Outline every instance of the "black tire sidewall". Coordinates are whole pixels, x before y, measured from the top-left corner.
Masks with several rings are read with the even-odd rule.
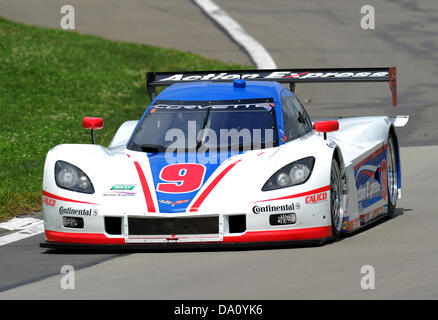
[[[332,208],[331,197],[330,195],[330,213],[331,219],[332,237],[335,242],[339,237],[341,233],[341,231],[336,229]],[[331,163],[330,176],[330,187],[332,183],[331,181],[331,177],[334,163],[337,168],[340,174],[340,170],[338,162],[335,158],[333,158]],[[341,178],[339,175],[339,182]],[[341,192],[341,190],[338,191]]]
[[[395,201],[394,205],[391,201],[390,190],[388,175],[389,172],[390,171],[386,170],[386,187],[388,210],[388,217],[390,218],[394,217],[397,200],[397,196],[395,197]],[[395,139],[392,133],[389,134],[388,143],[388,147],[391,139],[392,140],[392,144],[395,149],[396,144]],[[395,158],[396,171],[398,174],[398,165],[397,154],[395,151],[395,155],[396,159]],[[386,161],[388,165],[389,148],[387,148]]]

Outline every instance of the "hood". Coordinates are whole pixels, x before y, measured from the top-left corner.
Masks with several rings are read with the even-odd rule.
[[[212,175],[224,161],[230,158],[232,154],[228,152],[222,152],[208,158],[208,162],[204,159],[200,159],[198,153],[186,153],[184,161],[177,161],[173,163],[167,159],[165,153],[148,154],[148,158],[152,176],[159,209],[159,212],[166,213],[174,213],[185,212],[189,205]]]

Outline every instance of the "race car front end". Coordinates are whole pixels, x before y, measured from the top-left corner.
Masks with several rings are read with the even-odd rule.
[[[103,248],[130,249],[169,248],[264,245],[268,243],[277,245],[294,241],[315,241],[319,243],[330,239],[332,235],[330,209],[330,169],[322,159],[332,156],[333,149],[324,144],[318,136],[311,135],[290,148],[298,147],[294,160],[283,159],[291,151],[283,147],[250,151],[232,156],[219,164],[180,163],[160,166],[164,155],[129,151],[125,152],[110,152],[101,146],[85,145],[62,145],[49,152],[46,162],[43,192],[43,206],[46,240],[41,246],[52,248]],[[56,169],[57,164],[65,163],[65,154],[69,154],[69,163],[86,175],[94,190],[93,194],[69,190],[59,184],[56,174],[61,175],[61,171]],[[272,183],[272,179],[280,181],[283,168],[289,169],[303,163],[309,167],[306,177],[297,185],[282,188]],[[172,184],[172,172],[180,173],[182,169],[192,176],[185,187],[196,188],[193,193],[172,194],[170,189],[184,185]],[[85,153],[94,155],[93,165],[79,156],[71,158],[72,153],[79,155]],[[195,182],[198,175],[204,182],[199,187]],[[314,147],[321,149],[317,153],[308,151]],[[282,159],[273,164],[272,158]],[[81,181],[80,171],[76,180]]]

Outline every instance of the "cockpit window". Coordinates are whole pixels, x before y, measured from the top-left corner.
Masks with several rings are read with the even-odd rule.
[[[166,100],[156,101],[142,118],[128,145],[128,149],[139,151],[154,152],[165,152],[169,147],[192,151],[207,147],[214,148],[218,151],[226,151],[231,149],[248,150],[261,149],[278,146],[278,135],[276,131],[275,107],[271,98],[265,99],[210,101],[174,101]]]
[[[312,124],[310,118],[305,110],[299,101],[295,96],[287,95],[282,97],[282,102],[284,125],[285,131],[286,141],[290,141],[300,137],[312,131]]]

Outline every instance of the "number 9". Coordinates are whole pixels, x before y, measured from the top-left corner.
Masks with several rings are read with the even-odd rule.
[[[161,170],[159,177],[162,181],[166,181],[166,183],[157,183],[157,191],[168,193],[186,193],[194,191],[200,188],[202,185],[206,169],[204,165],[191,163],[193,164],[172,164],[165,167]]]

